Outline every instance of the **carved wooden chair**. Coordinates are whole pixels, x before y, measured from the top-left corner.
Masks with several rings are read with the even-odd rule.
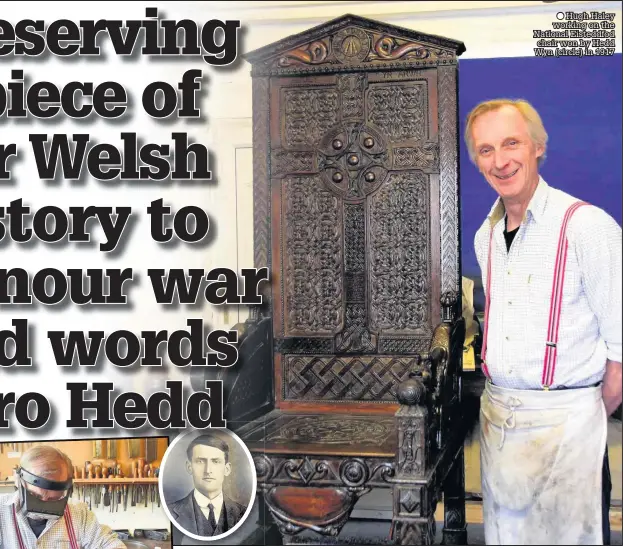
[[[255,308],[240,337],[239,365],[224,372],[226,415],[251,450],[257,471],[258,493],[287,544],[307,529],[336,538],[359,497],[376,487],[393,489],[392,539],[401,544],[430,544],[434,538],[436,504],[444,492],[444,542],[465,543],[463,432],[461,428],[461,361],[464,332],[460,293],[457,89],[458,56],[465,50],[463,43],[348,15],[250,53],[253,81],[254,250],[256,267],[271,267],[271,279],[262,308]],[[196,388],[203,384],[200,372],[194,373]]]

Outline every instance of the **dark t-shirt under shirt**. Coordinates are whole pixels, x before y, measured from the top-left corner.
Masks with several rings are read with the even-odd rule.
[[[511,231],[507,231],[506,228],[507,219],[505,217],[505,224],[504,237],[506,242],[507,252],[510,250],[510,247],[514,238],[518,231],[519,227]]]
[[[37,520],[28,518],[28,521],[31,528],[36,537],[39,538],[45,528],[47,524],[47,519],[41,519]]]

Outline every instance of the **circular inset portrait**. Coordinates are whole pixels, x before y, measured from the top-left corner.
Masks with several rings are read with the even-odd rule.
[[[171,443],[162,460],[159,488],[165,511],[174,526],[184,534],[198,540],[212,541],[226,537],[238,529],[250,514],[254,501],[256,489],[256,474],[251,454],[240,438],[229,430],[214,428],[187,432],[180,435]]]

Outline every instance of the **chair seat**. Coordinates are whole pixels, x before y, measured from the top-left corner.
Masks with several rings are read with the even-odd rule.
[[[343,487],[358,490],[389,486],[395,473],[394,463],[397,443],[395,415],[382,415],[334,413],[297,413],[275,410],[237,431],[253,455],[258,481],[263,484],[279,487],[280,492],[270,491],[269,500],[283,496],[284,491],[297,500],[300,488],[320,490]],[[343,502],[335,508],[351,507],[355,500],[349,497],[347,503]],[[325,491],[319,497],[326,499],[334,496],[339,492]]]
[[[383,415],[332,413],[298,413],[287,411],[275,410],[237,431],[252,453],[291,455],[346,456],[388,458],[394,459],[397,445],[396,422],[394,415]]]

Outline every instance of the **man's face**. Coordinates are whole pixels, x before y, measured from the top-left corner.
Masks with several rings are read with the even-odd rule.
[[[188,470],[192,475],[195,488],[204,495],[211,498],[215,497],[222,491],[222,487],[225,477],[229,475],[231,471],[231,464],[226,462],[224,452],[218,448],[202,445],[198,445],[193,448],[192,461],[186,465]]]
[[[33,474],[52,481],[57,481],[64,482],[68,480],[70,476],[68,466],[63,462],[55,473],[46,472],[46,468],[45,465],[35,462],[27,470]],[[62,499],[66,496],[67,492],[65,491],[60,491],[48,490],[26,483],[26,489],[32,494],[42,501],[54,501]]]
[[[527,205],[539,181],[537,160],[544,153],[543,147],[535,145],[530,136],[527,123],[519,111],[514,106],[504,106],[499,109],[481,115],[473,122],[472,135],[477,166],[490,185],[506,203],[521,203]]]

